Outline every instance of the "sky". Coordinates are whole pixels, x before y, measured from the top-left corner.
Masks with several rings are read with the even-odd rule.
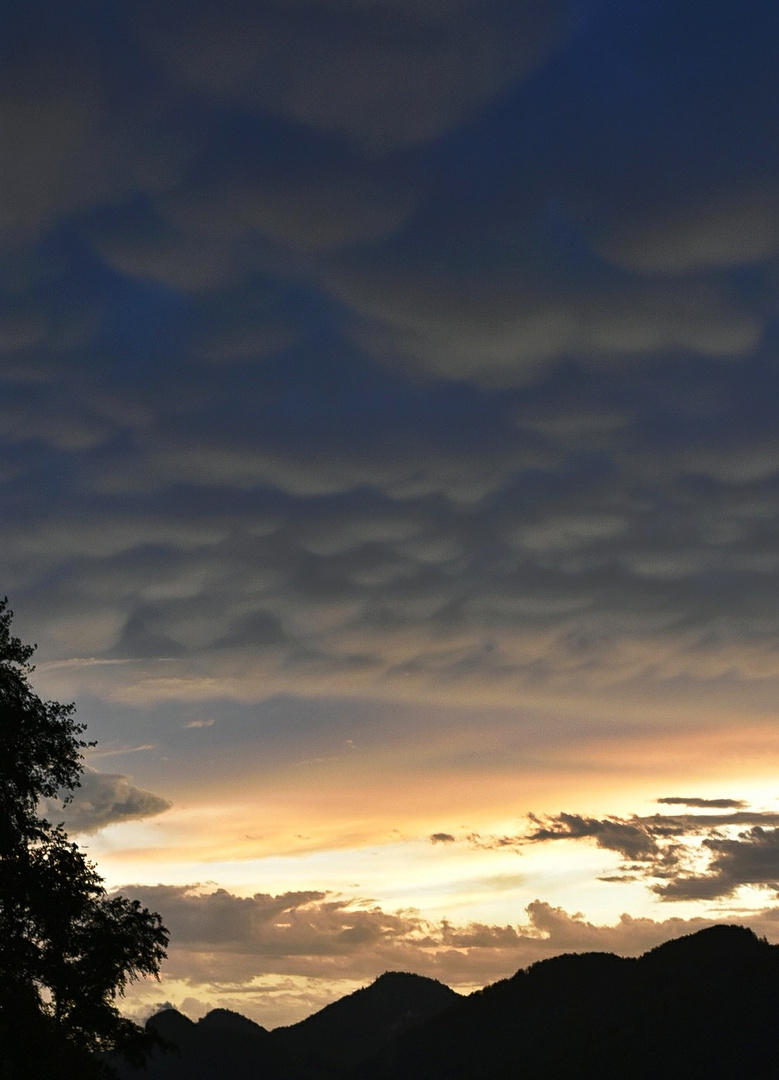
[[[607,949],[628,955],[715,921],[738,921],[779,942],[779,365],[779,7],[771,0],[650,0],[70,0],[5,0],[0,18],[0,585],[15,613],[14,632],[38,645],[34,686],[44,697],[74,702],[92,740],[82,787],[69,808],[50,807],[95,861],[107,884],[161,912],[172,938],[161,981],[133,986],[125,1007],[139,1018],[167,1001],[196,1018],[215,1006],[234,1008],[270,1027],[292,1022],[388,970],[416,970],[466,992],[562,950]]]

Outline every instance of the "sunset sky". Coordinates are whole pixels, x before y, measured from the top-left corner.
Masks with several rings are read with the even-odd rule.
[[[597,948],[630,954],[713,921],[738,920],[779,942],[779,6],[769,0],[397,0],[4,0],[0,25],[0,595],[8,594],[17,635],[38,645],[34,686],[43,697],[75,701],[92,740],[83,787],[63,817],[108,883],[159,911],[173,936],[161,983],[133,987],[126,1007],[140,1018],[167,1000],[194,1017],[219,1004],[271,1026],[296,1020],[387,970],[416,970],[466,992],[555,952]]]

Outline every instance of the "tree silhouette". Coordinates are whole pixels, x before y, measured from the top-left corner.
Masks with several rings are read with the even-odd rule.
[[[116,1002],[129,982],[143,975],[157,976],[169,938],[159,915],[122,896],[109,896],[95,868],[59,825],[52,824],[40,814],[41,800],[59,797],[68,802],[80,782],[84,726],[74,721],[75,706],[40,700],[30,685],[32,647],[10,634],[12,614],[6,600],[0,600],[0,1080],[38,1080],[48,1074],[66,1080],[84,1080],[113,1074],[100,1058],[99,1051],[116,1050],[141,1063],[149,1046],[149,1035],[119,1013]]]

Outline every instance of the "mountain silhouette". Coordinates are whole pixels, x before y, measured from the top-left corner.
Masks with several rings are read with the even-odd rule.
[[[155,1031],[167,1048],[153,1050],[146,1070],[136,1070],[111,1058],[109,1062],[117,1071],[122,1079],[146,1077],[150,1080],[253,1080],[260,1074],[265,1080],[291,1080],[291,1074],[272,1044],[270,1032],[242,1015],[228,1010],[216,1009],[197,1022],[192,1021],[174,1009],[167,1009],[151,1017],[146,1026]]]
[[[366,988],[357,991],[331,1004],[295,1025],[274,1030],[271,1034],[304,1077],[316,1080],[342,1075],[344,1067],[353,1065],[381,1050],[404,1031],[419,1025],[439,1014],[462,997],[439,981],[408,973],[386,972]]]
[[[779,950],[743,927],[720,925],[663,944],[634,960],[607,953],[564,954],[538,963],[465,998],[436,981],[411,974],[389,973],[297,1024],[270,1032],[229,1010],[215,1010],[195,1024],[174,1010],[164,1010],[148,1022],[165,1041],[178,1045],[179,1053],[155,1051],[145,1074],[123,1066],[121,1077],[154,1080],[457,1080],[717,1080],[776,1080],[779,1075]]]
[[[154,1051],[143,1073],[111,1058],[109,1062],[125,1080],[244,1080],[336,1080],[358,1062],[380,1052],[399,1034],[434,1017],[462,997],[439,981],[412,974],[387,972],[368,986],[332,1003],[299,1023],[270,1031],[231,1010],[215,1009],[195,1023],[174,1009],[165,1009],[146,1022],[171,1049]]]
[[[350,1080],[501,1080],[514,1077],[541,1080],[765,1080],[779,1078],[779,946],[769,945],[741,926],[717,926],[664,944],[635,960],[602,953],[569,954],[542,961],[469,997],[420,1029],[398,1037],[391,1049],[355,1070]]]

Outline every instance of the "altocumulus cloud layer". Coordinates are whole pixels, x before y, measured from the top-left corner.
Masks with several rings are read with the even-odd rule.
[[[737,6],[661,0],[646,6],[601,0],[236,0],[100,5],[9,0],[0,12],[0,574],[23,638],[36,641],[44,692],[86,703],[91,735],[132,760],[138,786],[122,772],[90,773],[69,811],[71,828],[89,832],[127,819],[141,850],[151,834],[138,821],[165,809],[164,791],[184,820],[202,796],[221,806],[226,777],[269,807],[303,806],[286,832],[307,833],[311,792],[326,773],[344,821],[370,805],[433,795],[475,771],[511,790],[511,768],[548,775],[621,768],[641,711],[646,745],[663,724],[732,723],[773,709],[777,681],[779,464],[777,350],[779,179],[775,133],[777,6],[767,0]],[[608,816],[603,807],[531,821],[517,837],[479,836],[468,843],[567,850],[564,842],[597,844],[620,863],[612,876],[642,881],[662,900],[731,898],[742,886],[773,889],[777,822],[725,799],[715,806],[694,784],[658,815]],[[259,955],[323,956],[355,977],[416,955],[432,974],[472,955],[419,916],[356,913],[329,894],[289,901],[277,926],[271,901],[165,892],[171,926],[195,926],[216,904],[251,913]],[[461,837],[460,819],[426,803],[426,824],[396,820],[413,835],[436,834],[442,856]],[[246,935],[222,950],[202,927],[190,953],[250,956]],[[546,948],[536,930],[515,929],[517,964]],[[607,931],[573,918],[576,941]],[[536,719],[483,710],[546,708]],[[286,958],[272,969],[280,979],[303,971]],[[208,851],[225,846],[217,813]],[[482,727],[462,714],[479,702]]]
[[[593,2],[407,4],[402,0],[135,5],[98,19],[82,5],[7,6],[1,116],[6,150],[0,226],[0,350],[4,582],[50,657],[166,658],[175,681],[157,685],[131,665],[113,675],[150,699],[198,673],[206,685],[251,696],[261,687],[513,695],[527,687],[572,693],[638,679],[755,680],[776,675],[773,596],[779,564],[773,543],[779,458],[774,409],[779,186],[765,112],[777,89],[767,46],[777,30],[774,6],[759,2],[748,21],[733,11],[661,2],[646,13]]]

